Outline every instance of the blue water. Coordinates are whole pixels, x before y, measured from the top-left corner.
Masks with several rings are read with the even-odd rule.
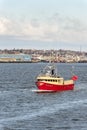
[[[36,93],[31,90],[33,90],[37,89],[35,85],[35,79],[37,75],[46,64],[44,63],[24,63],[20,64],[20,63],[17,64],[9,63],[6,64],[2,63],[0,65],[0,130],[87,130],[87,64],[77,64],[56,64],[59,73],[64,76],[65,79],[70,78],[72,69],[72,65],[73,66],[75,74],[77,74],[79,77],[78,81],[75,84],[75,89],[72,91],[61,92],[53,93]]]

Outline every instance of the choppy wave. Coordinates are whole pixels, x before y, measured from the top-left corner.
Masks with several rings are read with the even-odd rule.
[[[12,122],[24,120],[27,120],[38,117],[39,115],[40,117],[48,114],[52,114],[58,112],[56,111],[67,109],[75,107],[73,108],[75,108],[82,105],[83,104],[87,103],[87,99],[84,100],[80,100],[69,102],[68,102],[61,104],[55,104],[51,106],[45,107],[43,107],[43,108],[31,113],[25,113],[25,115],[18,116],[9,118],[2,119],[0,120],[0,124],[5,123],[11,122],[10,123]]]

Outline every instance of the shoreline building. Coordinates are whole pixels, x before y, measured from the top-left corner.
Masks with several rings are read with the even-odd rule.
[[[21,53],[19,54],[0,54],[0,62],[24,62],[22,61],[26,62],[30,62],[32,57],[31,56],[31,55]]]

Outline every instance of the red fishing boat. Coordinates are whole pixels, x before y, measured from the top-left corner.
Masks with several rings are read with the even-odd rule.
[[[37,76],[36,81],[36,85],[38,88],[38,90],[36,91],[41,92],[46,92],[50,91],[48,92],[60,91],[73,90],[74,89],[74,85],[75,81],[79,78],[75,75],[73,75],[70,79],[66,80],[64,80],[64,78],[58,75],[57,75],[55,66],[53,65],[55,64],[50,63],[52,64],[50,64],[47,66],[45,68],[42,72],[42,73]]]

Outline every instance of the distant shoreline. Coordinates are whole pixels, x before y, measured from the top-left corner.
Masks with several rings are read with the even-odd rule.
[[[36,61],[0,61],[0,63],[49,63],[47,62],[42,62],[38,61],[40,62]],[[53,62],[56,63],[87,63],[87,61],[80,61],[78,62]]]
[[[0,61],[0,63],[36,63],[38,62],[26,61]]]

